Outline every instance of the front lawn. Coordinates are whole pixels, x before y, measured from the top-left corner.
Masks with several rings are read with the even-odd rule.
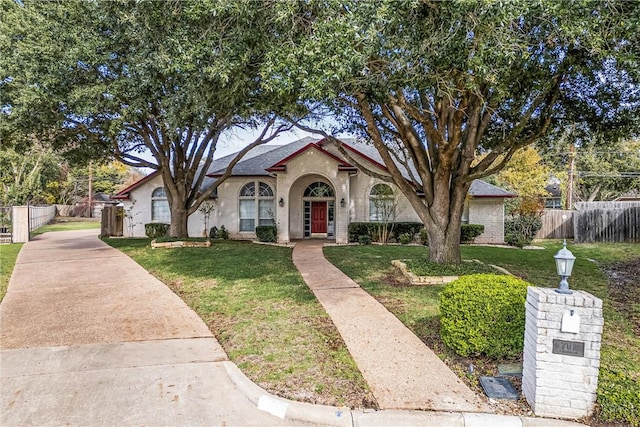
[[[355,407],[375,407],[371,393],[333,324],[303,280],[291,260],[291,249],[233,241],[213,241],[211,247],[195,248],[151,249],[149,239],[133,239],[111,238],[104,241],[127,254],[166,284],[199,314],[220,342],[232,361],[236,363],[250,379],[274,394],[295,400],[322,404]]]
[[[100,220],[77,217],[56,217],[53,221],[31,232],[32,237],[48,232],[79,230],[90,229],[101,229],[101,225]]]
[[[6,294],[9,281],[19,252],[22,247],[23,243],[15,243],[11,244],[4,244],[0,245],[0,303]]]
[[[601,406],[600,421],[621,419],[636,425],[640,422],[640,354],[640,338],[636,332],[640,329],[631,313],[637,313],[639,292],[630,290],[625,295],[635,295],[635,299],[613,298],[609,280],[601,269],[613,263],[640,259],[640,245],[624,244],[570,245],[569,248],[577,258],[572,277],[569,281],[571,288],[588,291],[603,300],[605,321],[598,399]],[[478,376],[483,375],[496,375],[496,365],[485,358],[460,358],[444,346],[439,335],[439,294],[445,285],[417,287],[407,285],[403,278],[395,273],[391,265],[393,259],[415,260],[419,262],[427,256],[427,247],[371,246],[327,247],[324,251],[327,258],[374,296],[449,364],[461,377],[478,390]],[[462,246],[463,259],[477,259],[487,264],[497,265],[535,285],[545,287],[558,287],[559,278],[556,274],[553,256],[561,247],[560,242],[543,242],[544,250],[523,250],[507,248],[476,246]],[[470,362],[474,364],[474,374],[467,373]]]

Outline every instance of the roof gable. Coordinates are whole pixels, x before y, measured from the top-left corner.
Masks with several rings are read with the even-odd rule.
[[[338,163],[338,170],[349,171],[356,171],[357,168],[320,147],[319,143],[310,143],[269,167],[264,169],[269,172],[277,172],[286,171],[286,167],[287,163],[304,153],[310,150],[315,150],[332,159]]]

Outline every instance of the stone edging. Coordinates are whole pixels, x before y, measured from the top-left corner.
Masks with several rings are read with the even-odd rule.
[[[163,242],[158,242],[157,243],[155,239],[151,241],[151,248],[167,248],[190,247],[210,247],[212,243],[208,240],[204,242],[196,241],[185,241]]]
[[[391,262],[394,267],[398,268],[403,275],[409,282],[412,285],[420,286],[429,285],[445,284],[457,280],[460,276],[419,276],[411,272],[407,267],[406,263],[399,260],[392,260]],[[491,267],[505,274],[514,276],[510,272],[503,268],[495,265],[487,264]],[[471,260],[469,262],[483,263],[480,260]]]

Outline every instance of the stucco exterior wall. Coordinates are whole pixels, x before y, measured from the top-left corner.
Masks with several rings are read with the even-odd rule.
[[[472,198],[469,203],[469,224],[481,224],[485,226],[484,232],[475,239],[475,243],[490,243],[499,244],[504,243],[504,206],[502,198]]]
[[[154,189],[164,186],[161,176],[159,175],[146,182],[131,192],[129,200],[122,201],[125,210],[131,209],[132,219],[125,217],[123,235],[129,238],[130,232],[129,224],[133,222],[133,233],[132,237],[145,237],[145,231],[144,224],[153,222],[151,218],[152,213],[151,206],[151,197]],[[196,212],[189,217],[188,224],[188,232],[190,237],[199,237],[203,235],[204,226],[202,213]],[[214,215],[217,209],[211,217],[210,222],[213,222]],[[211,224],[210,227],[215,224]]]
[[[338,243],[347,243],[348,207],[342,208],[339,202],[344,198],[346,202],[349,198],[349,172],[339,170],[337,161],[315,149],[308,149],[286,163],[286,172],[277,172],[277,201],[282,197],[285,202],[284,207],[277,206],[278,216],[278,237],[280,242],[288,242],[292,239],[298,239],[303,238],[303,210],[304,206],[303,195],[304,191],[309,184],[318,181],[322,181],[330,184],[334,191],[335,211],[335,238]]]

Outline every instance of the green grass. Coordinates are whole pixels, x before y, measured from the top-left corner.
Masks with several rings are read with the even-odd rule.
[[[504,274],[487,264],[470,261],[455,265],[440,264],[430,261],[425,258],[420,259],[413,259],[407,260],[407,265],[410,271],[419,276],[459,276],[473,274],[482,274],[486,273],[495,274]]]
[[[48,232],[50,232],[80,230],[91,229],[100,229],[101,225],[100,221],[93,221],[80,218],[75,218],[61,219],[57,218],[52,222],[37,229],[31,232],[32,237]]]
[[[199,314],[219,340],[232,360],[254,381],[268,390],[281,396],[302,401],[335,405],[372,407],[372,400],[366,384],[331,321],[302,279],[291,260],[291,249],[233,241],[216,241],[207,248],[153,249],[149,246],[150,239],[115,239],[104,239],[109,244],[124,252],[165,283]]]
[[[1,302],[6,293],[10,277],[14,268],[17,256],[23,244],[21,243],[15,243],[13,244],[4,244],[0,245],[0,300]]]
[[[608,279],[599,267],[612,263],[640,258],[640,244],[589,244],[575,245],[569,244],[569,248],[577,258],[572,277],[568,280],[572,289],[584,290],[602,299],[605,324],[601,354],[601,374],[598,392],[598,400],[604,403],[601,414],[602,420],[613,420],[627,417],[627,422],[639,424],[640,402],[640,339],[635,333],[631,320],[614,307],[608,292]],[[429,248],[388,246],[325,247],[325,254],[329,260],[373,295],[440,355],[444,359],[456,358],[451,351],[444,347],[439,337],[439,294],[443,286],[416,287],[399,285],[393,278],[393,271],[390,263],[392,259],[404,259],[419,263],[427,256]],[[462,246],[463,259],[477,259],[487,264],[494,264],[504,268],[534,285],[545,287],[557,287],[560,279],[556,274],[553,255],[563,246],[557,241],[545,241],[537,244],[543,246],[545,250],[521,250],[509,248],[474,246]],[[609,408],[607,404],[620,396],[631,396],[622,405],[638,405]],[[480,360],[475,366],[482,365]]]

